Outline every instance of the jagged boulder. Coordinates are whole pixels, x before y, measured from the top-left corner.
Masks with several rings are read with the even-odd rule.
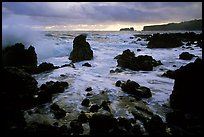
[[[174,48],[182,46],[182,43],[180,39],[178,39],[178,37],[174,34],[162,34],[156,33],[158,34],[153,34],[153,36],[149,38],[149,42],[147,47],[150,48]]]
[[[3,48],[2,55],[2,62],[3,66],[13,66],[17,67],[24,66],[37,66],[37,55],[35,51],[35,48],[32,46],[31,46],[27,49],[25,49],[25,46],[21,43],[16,43],[16,44],[5,48],[4,50]]]
[[[190,63],[185,66],[183,66],[177,70],[176,71],[174,86],[172,93],[170,96],[170,104],[173,109],[180,109],[186,112],[191,113],[200,113],[202,109],[201,110],[202,94],[202,69],[203,71],[202,64],[202,60],[198,58],[199,59],[196,59],[194,63]]]
[[[173,90],[171,95],[170,96],[170,105],[173,109],[173,112],[170,112],[166,114],[166,120],[169,125],[171,132],[172,135],[197,135],[199,136],[203,134],[203,123],[202,121],[203,117],[202,113],[203,107],[203,92],[202,69],[203,71],[202,64],[202,59],[197,58],[194,63],[190,63],[185,66],[183,66],[176,70],[175,76],[175,80]]]
[[[92,51],[89,43],[87,42],[86,41],[86,35],[80,34],[82,35],[80,35],[76,37],[75,38],[73,42],[73,50],[71,51],[69,59],[72,60],[73,64],[75,62],[85,61],[83,60],[91,60],[93,57],[93,51]]]
[[[191,54],[188,52],[183,52],[179,55],[179,59],[186,60],[190,60],[194,57],[196,56],[192,54]]]
[[[134,96],[135,96],[135,97],[140,99],[141,98],[148,98],[152,96],[150,89],[146,87],[142,86],[140,86],[137,82],[129,80],[127,80],[127,82],[121,84],[121,89],[125,92]]]
[[[117,61],[118,65],[116,66],[119,66],[123,68],[128,68],[135,71],[143,70],[145,71],[149,71],[153,70],[153,67],[155,67],[159,65],[162,65],[161,61],[156,61],[156,60],[151,57],[153,56],[144,55],[140,55],[136,57],[135,58],[135,53],[130,51],[128,48],[127,50],[123,51],[123,54],[121,55],[116,56],[115,59],[117,59]]]

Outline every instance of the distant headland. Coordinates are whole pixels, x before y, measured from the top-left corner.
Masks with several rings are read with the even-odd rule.
[[[197,19],[199,20],[184,21],[185,22],[175,23],[170,23],[161,25],[157,25],[145,26],[143,27],[143,31],[162,31],[177,30],[202,30],[202,19]]]
[[[120,31],[134,31],[134,28],[132,27],[128,28],[121,28]]]

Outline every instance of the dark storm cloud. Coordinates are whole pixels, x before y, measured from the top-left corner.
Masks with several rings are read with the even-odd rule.
[[[17,2],[9,3],[2,3],[3,11],[3,19],[7,18],[11,15],[24,16],[35,22],[39,22],[36,24],[47,25],[58,25],[81,24],[96,24],[101,23],[122,22],[145,23],[152,22],[158,23],[160,22],[189,20],[193,19],[202,18],[202,3],[196,2],[128,2],[118,2],[104,3],[100,2],[90,3],[45,3],[31,2],[33,3],[27,2]]]

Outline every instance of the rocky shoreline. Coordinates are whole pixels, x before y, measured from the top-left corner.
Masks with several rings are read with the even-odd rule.
[[[38,86],[38,82],[32,77],[32,74],[36,74],[43,73],[64,67],[70,67],[75,68],[73,63],[85,60],[89,60],[93,59],[93,52],[84,35],[80,35],[74,39],[73,51],[69,58],[73,62],[62,66],[55,66],[50,63],[43,63],[37,66],[37,55],[34,47],[25,48],[23,44],[18,43],[11,47],[3,51],[3,65],[2,69],[3,73],[3,87],[1,91],[2,103],[2,114],[4,128],[3,130],[5,135],[90,135],[202,135],[202,118],[201,107],[202,97],[201,93],[202,87],[201,79],[202,67],[202,59],[197,58],[195,62],[181,67],[172,73],[164,75],[175,79],[174,88],[170,97],[170,104],[173,111],[166,114],[166,121],[164,121],[156,114],[151,111],[143,101],[143,98],[149,98],[152,96],[151,91],[148,87],[143,86],[132,80],[122,81],[121,80],[115,81],[115,86],[120,87],[122,91],[129,95],[125,97],[117,97],[125,103],[122,105],[128,105],[134,118],[114,117],[112,110],[112,101],[106,98],[107,91],[105,90],[100,92],[98,96],[94,94],[92,87],[86,87],[88,88],[83,90],[88,94],[80,104],[86,109],[78,114],[66,124],[59,124],[59,122],[47,123],[42,123],[36,122],[27,124],[24,116],[26,112],[30,117],[41,112],[33,112],[29,110],[35,107],[40,107],[46,103],[50,104],[48,108],[54,119],[63,121],[65,119],[69,117],[70,112],[66,111],[57,104],[52,102],[53,95],[62,93],[69,87],[69,83],[62,81],[50,81]],[[123,54],[116,57],[118,65],[118,67],[130,69],[136,71],[142,70],[147,71],[154,71],[152,68],[162,64],[161,61],[157,61],[150,56],[139,56],[135,57],[135,53],[127,49],[123,51]],[[154,46],[165,48],[165,47],[160,46],[161,42],[159,38],[161,34],[151,36],[154,38],[150,38],[148,46],[154,41]],[[196,35],[186,33],[188,39],[185,41],[192,43],[201,39],[189,37]],[[171,41],[177,37],[172,37],[173,34],[165,34],[165,37],[170,37]],[[86,63],[81,66],[93,67],[88,63]],[[186,54],[183,59],[189,59],[189,54]],[[202,41],[197,43],[202,49]],[[86,50],[82,48],[85,45]],[[190,57],[196,57],[190,54]],[[17,50],[19,53],[14,54]],[[181,34],[175,34],[176,36]]]

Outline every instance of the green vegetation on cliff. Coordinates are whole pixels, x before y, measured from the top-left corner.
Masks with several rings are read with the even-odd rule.
[[[199,19],[200,20],[183,21],[185,22],[177,23],[172,23],[160,25],[144,26],[143,30],[146,31],[161,31],[176,30],[202,30],[202,19]]]

